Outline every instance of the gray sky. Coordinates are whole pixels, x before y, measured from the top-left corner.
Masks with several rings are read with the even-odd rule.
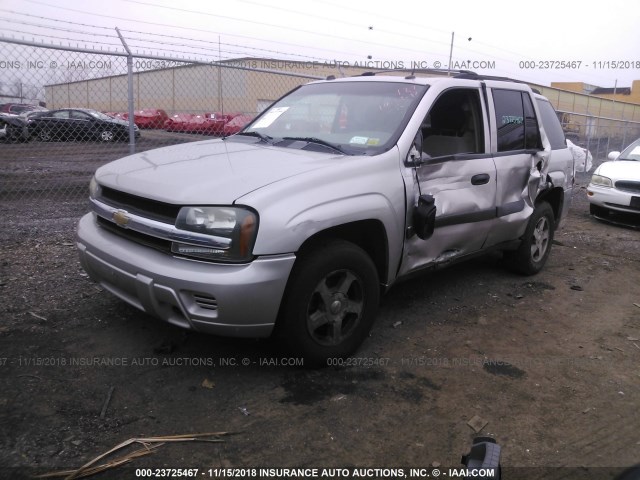
[[[551,81],[582,81],[604,87],[629,87],[633,79],[640,79],[640,30],[637,25],[640,14],[640,3],[611,0],[598,5],[586,2],[538,0],[534,2],[426,1],[397,0],[389,2],[329,0],[292,1],[240,0],[178,2],[174,0],[0,0],[0,29],[3,35],[66,43],[70,40],[82,46],[120,44],[112,28],[122,29],[134,49],[170,56],[184,55],[207,60],[251,56],[313,61],[366,62],[373,66],[403,65],[408,68],[414,65],[447,67],[452,30],[455,34],[453,53],[455,66],[489,74],[507,76],[548,85]]]

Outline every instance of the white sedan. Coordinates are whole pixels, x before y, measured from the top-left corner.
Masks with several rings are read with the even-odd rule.
[[[606,217],[612,211],[640,214],[640,138],[631,144],[622,152],[612,152],[607,156],[610,161],[602,163],[595,171],[587,190],[588,199],[590,203],[590,213],[599,217]]]

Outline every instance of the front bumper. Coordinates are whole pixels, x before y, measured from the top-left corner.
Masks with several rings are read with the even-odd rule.
[[[78,226],[77,239],[81,264],[90,277],[107,290],[137,308],[167,322],[184,328],[218,335],[240,337],[268,337],[272,332],[289,275],[295,260],[295,255],[291,254],[265,257],[261,257],[248,264],[216,264],[177,258],[127,240],[105,230],[97,225],[93,214],[89,213],[81,219]]]
[[[597,206],[616,211],[630,213],[635,213],[640,214],[640,195],[622,191],[613,187],[601,187],[593,184],[589,184],[587,190],[587,196],[590,203]]]

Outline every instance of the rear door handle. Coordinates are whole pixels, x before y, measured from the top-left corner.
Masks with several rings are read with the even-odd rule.
[[[474,175],[471,179],[472,186],[473,185],[481,185],[486,184],[488,183],[490,179],[490,175],[485,173],[486,174],[480,174]]]

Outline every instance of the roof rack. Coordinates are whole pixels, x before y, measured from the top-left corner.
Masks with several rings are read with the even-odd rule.
[[[378,74],[392,73],[401,72],[406,72],[410,74],[404,78],[415,78],[415,73],[423,73],[442,74],[440,75],[449,74],[462,74],[477,75],[475,72],[467,70],[459,70],[455,69],[451,70],[447,69],[410,69],[405,68],[401,69],[393,69],[370,71],[364,72],[360,74],[353,76],[374,76]]]
[[[387,70],[368,71],[357,75],[353,75],[354,77],[363,76],[373,76],[380,74],[399,72],[406,72],[410,73],[404,79],[414,79],[416,73],[420,73],[453,74],[451,78],[475,80],[491,80],[511,82],[529,85],[526,81],[514,79],[509,77],[486,75],[479,74],[469,70],[451,69],[453,70],[445,69],[389,69]],[[532,87],[533,92],[538,94],[542,93],[539,90]],[[334,78],[328,78],[334,76],[330,76],[326,79],[336,79]]]
[[[507,77],[486,75],[480,75],[474,72],[466,72],[455,75],[454,74],[454,78],[464,79],[481,80],[490,80],[505,81],[524,84],[528,84],[528,82]],[[533,92],[540,94],[539,90],[531,88]]]

